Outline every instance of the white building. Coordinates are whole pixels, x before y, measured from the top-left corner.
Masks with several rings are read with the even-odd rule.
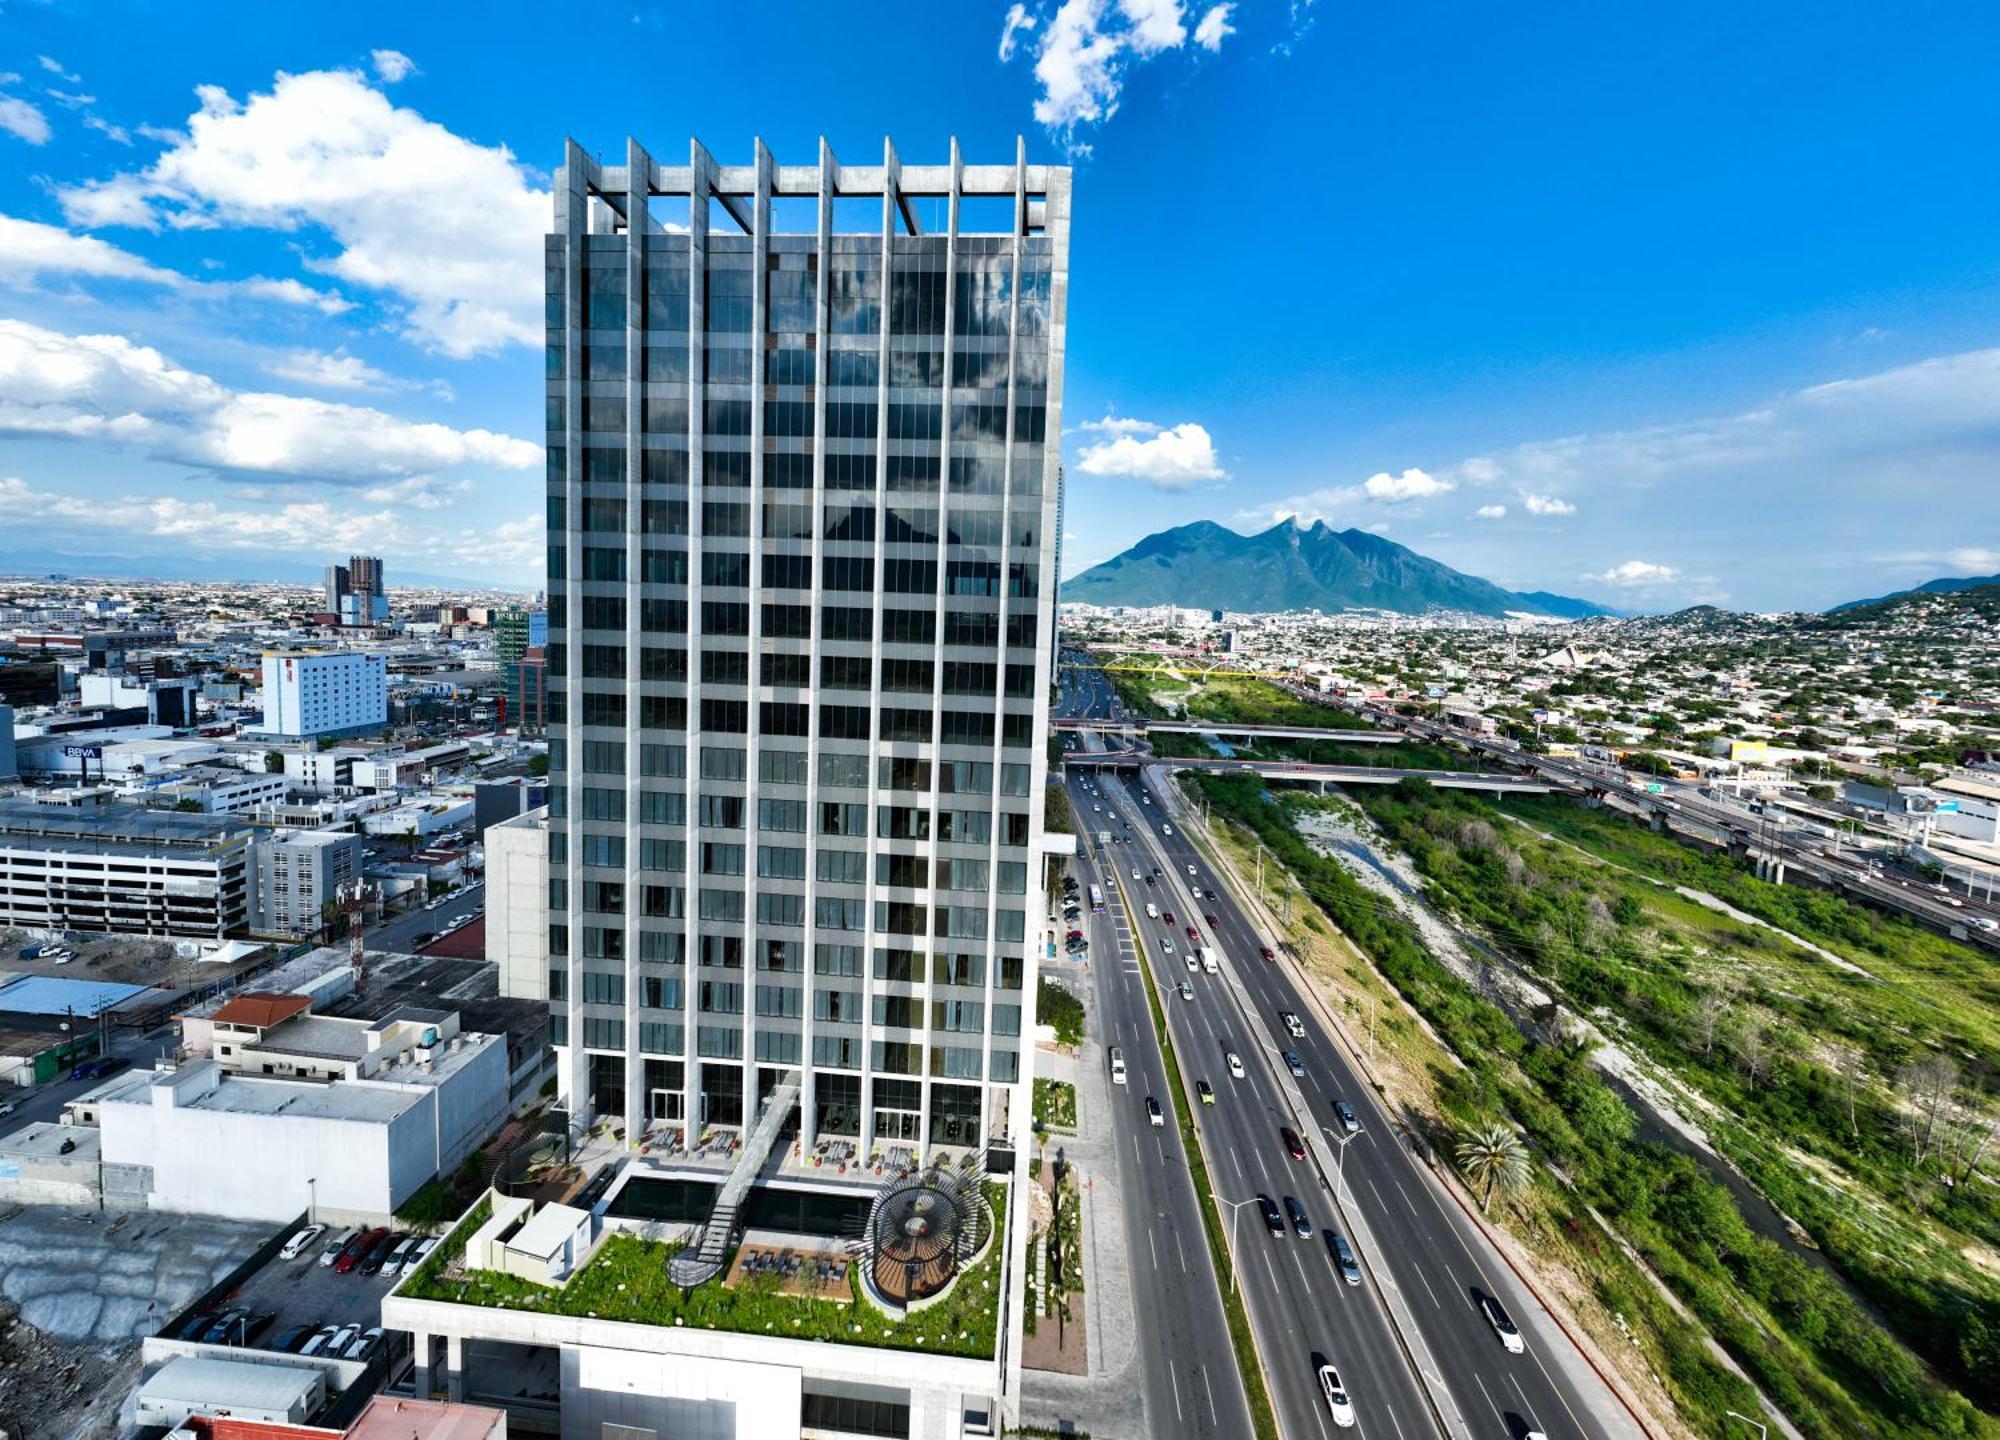
[[[378,653],[321,652],[266,652],[263,658],[263,720],[260,732],[291,739],[364,733],[386,727],[388,688],[385,656]]]
[[[509,998],[548,999],[547,906],[548,811],[546,805],[488,827],[484,840],[487,868],[485,954],[498,968],[500,994]]]
[[[162,1210],[284,1222],[312,1205],[320,1219],[335,1223],[382,1222],[431,1178],[454,1167],[501,1124],[507,1112],[508,1064],[504,1036],[460,1033],[456,1012],[405,1008],[374,1022],[312,1015],[305,997],[250,995],[231,1001],[206,1020],[215,1053],[168,1070],[127,1072],[71,1106],[74,1117],[100,1126],[106,1200]]]
[[[366,858],[362,840],[352,833],[324,830],[280,830],[260,843],[255,929],[261,934],[306,935],[318,930],[323,923],[322,906],[336,897],[339,887],[359,877]]]
[[[70,807],[7,799],[0,802],[0,926],[151,935],[221,938],[248,928],[254,885],[254,853],[249,825],[226,817],[158,811],[127,805],[99,803]]]

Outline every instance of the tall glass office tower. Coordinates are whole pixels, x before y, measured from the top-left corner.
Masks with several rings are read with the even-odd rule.
[[[802,1138],[922,1151],[1024,1138],[1038,948],[1047,940],[1042,857],[1070,172],[1057,166],[964,164],[954,141],[947,165],[903,166],[887,145],[880,165],[780,165],[760,143],[749,166],[717,165],[699,144],[670,166],[630,144],[620,167],[568,146],[546,250],[551,773],[550,954],[553,1035],[573,1112],[621,1119],[632,1142],[649,1130],[752,1126],[766,1098],[797,1105]]]

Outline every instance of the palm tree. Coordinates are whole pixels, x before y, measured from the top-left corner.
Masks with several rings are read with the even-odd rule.
[[[1489,1123],[1466,1134],[1456,1145],[1456,1155],[1463,1174],[1469,1183],[1482,1189],[1482,1213],[1486,1210],[1496,1189],[1512,1191],[1524,1188],[1530,1179],[1529,1155],[1525,1145],[1516,1133],[1501,1123]]]

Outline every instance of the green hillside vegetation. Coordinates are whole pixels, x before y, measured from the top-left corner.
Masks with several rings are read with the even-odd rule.
[[[1297,835],[1293,822],[1302,809],[1340,803],[1292,793],[1272,797],[1254,777],[1199,774],[1190,778],[1219,817],[1248,827],[1287,865],[1309,894],[1443,1037],[1468,1068],[1437,1077],[1452,1134],[1498,1120],[1521,1126],[1538,1150],[1537,1185],[1551,1186],[1547,1165],[1557,1166],[1807,1435],[1817,1440],[1861,1436],[2000,1436],[2000,1425],[1943,1386],[1825,1272],[1751,1231],[1727,1191],[1686,1155],[1636,1137],[1636,1117],[1616,1091],[1589,1066],[1587,1052],[1552,1024],[1531,1035],[1434,959],[1411,924]],[[1650,1326],[1645,1342],[1690,1424],[1703,1433],[1725,1433],[1724,1409],[1755,1410],[1744,1388],[1632,1291],[1600,1287],[1606,1307]],[[1433,835],[1476,820],[1498,831],[1497,811],[1465,815],[1420,782],[1407,782],[1378,799],[1387,813]],[[1979,1312],[1941,1307],[1955,1318],[1960,1352],[1946,1369],[1970,1388],[1991,1379],[1990,1335]],[[1558,936],[1574,931],[1573,906],[1595,916],[1578,873],[1567,873],[1560,882],[1534,888],[1552,910],[1543,917]],[[1652,896],[1619,895],[1610,900],[1611,924],[1649,926]],[[1494,889],[1510,888],[1505,857],[1476,843],[1472,863],[1497,866]],[[1635,991],[1641,962],[1614,943],[1608,948]]]

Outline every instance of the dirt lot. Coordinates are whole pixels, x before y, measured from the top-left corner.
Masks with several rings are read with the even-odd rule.
[[[173,941],[124,936],[93,936],[73,933],[65,943],[76,952],[76,959],[64,965],[20,957],[20,950],[37,940],[25,932],[0,927],[0,972],[35,974],[70,978],[99,980],[177,990],[221,980],[231,973],[230,967],[178,955]]]
[[[201,1217],[149,1213],[111,1214],[90,1210],[37,1206],[0,1210],[0,1429],[36,1440],[69,1440],[115,1434],[117,1411],[139,1374],[139,1341],[231,1270],[268,1235],[268,1227]]]

